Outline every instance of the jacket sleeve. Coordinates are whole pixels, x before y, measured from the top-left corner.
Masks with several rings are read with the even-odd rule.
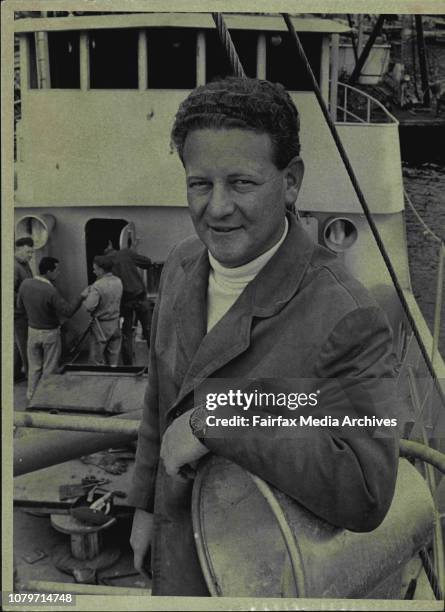
[[[17,294],[15,294],[15,314],[20,315],[25,315],[26,313],[22,297],[22,293],[19,288]]]
[[[100,300],[100,294],[96,287],[93,285],[88,288],[88,291],[86,297],[84,300],[84,305],[87,311],[91,314],[93,314],[99,304]]]
[[[18,270],[16,262],[14,260],[14,302],[17,303],[17,301],[18,293],[21,281],[19,270]]]
[[[355,531],[371,531],[379,525],[385,516],[393,497],[398,463],[397,428],[386,428],[384,437],[374,437],[372,429],[364,427],[359,434],[345,436],[342,431],[334,427],[307,427],[303,436],[296,426],[285,438],[278,427],[268,427],[264,433],[257,433],[256,428],[248,427],[243,435],[224,437],[224,428],[220,428],[221,437],[210,437],[208,433],[201,441],[212,451],[236,463],[270,483],[331,524]],[[323,413],[339,416],[345,412],[344,402],[336,397],[335,382],[347,381],[344,394],[350,401],[347,411],[356,416],[394,417],[394,367],[391,333],[383,313],[376,307],[357,309],[347,314],[335,327],[321,349],[316,364],[317,377],[326,383],[326,395],[329,405],[324,404]]]
[[[81,298],[78,298],[75,303],[70,303],[63,298],[57,291],[55,291],[52,298],[52,304],[55,311],[59,319],[72,317],[71,316],[75,313],[79,307],[81,303]]]
[[[160,450],[159,414],[158,373],[154,347],[155,347],[158,313],[161,291],[154,311],[150,344],[149,375],[144,401],[142,416],[139,430],[133,478],[127,502],[134,507],[143,509],[152,513],[154,509],[155,486]]]
[[[149,269],[150,266],[152,262],[149,258],[134,251],[130,251],[132,260],[136,265],[138,267],[142,269]]]

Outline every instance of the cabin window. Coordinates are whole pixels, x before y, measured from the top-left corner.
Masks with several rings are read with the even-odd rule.
[[[227,55],[216,30],[206,31],[206,82],[229,76],[233,74]],[[257,42],[258,33],[256,32],[241,30],[231,30],[230,33],[235,47],[245,72],[248,77],[256,77],[256,64]]]
[[[181,28],[153,28],[147,31],[147,54],[148,60],[147,75],[148,89],[193,89],[196,85],[196,49],[197,31],[193,29]]]
[[[122,229],[128,225],[128,221],[123,219],[96,218],[90,220],[86,223],[85,230],[86,254],[88,282],[90,285],[96,279],[92,269],[93,260],[96,255],[103,255],[110,240],[114,247],[118,248]]]
[[[133,29],[109,29],[90,31],[89,36],[90,71],[90,89],[138,89],[138,31]]]
[[[280,31],[267,33],[266,38],[266,78],[271,81],[281,83],[287,90],[296,91],[311,91],[312,87],[303,65],[297,54],[296,48],[288,32]],[[300,39],[316,79],[319,83],[320,73],[321,49],[322,36],[318,35],[303,33],[299,33]]]
[[[62,32],[48,32],[48,45],[51,88],[76,89],[80,89],[80,73],[79,50],[79,32],[72,31]]]

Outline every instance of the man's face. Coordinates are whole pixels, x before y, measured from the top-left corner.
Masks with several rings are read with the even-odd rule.
[[[16,251],[16,255],[20,261],[25,262],[29,262],[31,259],[34,251],[33,247],[26,245],[21,245],[23,246],[17,248]]]
[[[97,278],[101,278],[104,274],[104,270],[99,266],[95,263],[93,263],[93,272]]]
[[[283,171],[278,169],[273,160],[273,145],[269,135],[236,128],[232,129],[199,129],[187,134],[183,152],[183,160],[186,173],[188,203],[195,228],[200,238],[218,262],[227,267],[237,267],[254,259],[277,243],[283,233],[286,205],[295,201],[302,178],[302,162],[294,159]]]

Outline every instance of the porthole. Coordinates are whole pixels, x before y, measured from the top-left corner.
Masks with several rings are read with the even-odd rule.
[[[324,244],[331,250],[338,253],[346,251],[354,244],[357,239],[358,233],[356,226],[350,219],[344,218],[331,218],[326,222],[323,233]]]
[[[55,219],[53,215],[47,214],[40,215],[27,215],[18,220],[16,224],[16,239],[26,236],[32,237],[34,244],[36,250],[43,248],[47,243],[50,235],[55,225]]]

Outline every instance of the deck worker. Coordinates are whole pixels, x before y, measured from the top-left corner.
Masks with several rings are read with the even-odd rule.
[[[28,278],[32,278],[33,274],[29,264],[32,258],[34,250],[34,243],[31,236],[25,236],[15,240],[14,267],[14,380],[19,380],[26,376],[28,369],[27,350],[28,324],[25,312],[18,312],[16,308],[17,298],[19,289],[23,281]],[[23,366],[23,372],[21,371]]]
[[[138,269],[146,270],[150,268],[151,260],[147,257],[138,253],[133,248],[126,248],[118,250],[114,249],[111,240],[103,253],[112,258],[113,264],[112,273],[121,279],[123,288],[120,310],[120,314],[123,318],[122,331],[122,344],[121,349],[122,361],[124,365],[133,365],[133,326],[140,322],[143,336],[149,351],[150,345],[151,324],[153,312],[153,305],[147,297],[147,291]]]
[[[114,366],[118,365],[121,340],[121,335],[119,324],[120,303],[123,290],[121,280],[112,273],[113,262],[109,257],[102,255],[96,255],[93,261],[93,271],[98,279],[81,293],[85,300],[84,305],[92,318],[89,358],[90,362],[95,365],[105,365]]]
[[[27,399],[31,400],[33,396],[41,378],[57,371],[62,351],[60,327],[63,320],[71,317],[81,305],[83,299],[81,295],[72,305],[65,300],[53,284],[60,274],[59,261],[53,257],[43,257],[39,263],[39,275],[33,278],[24,279],[20,287],[17,298],[17,310],[21,313],[25,312],[28,322],[28,341],[27,345],[28,367],[28,376]]]
[[[205,407],[195,405],[194,394],[204,379],[273,379],[276,390],[288,390],[291,381],[316,379],[326,386],[328,403],[311,409],[314,415],[340,415],[347,405],[334,400],[336,383],[349,379],[353,413],[361,415],[392,416],[393,404],[391,392],[395,368],[391,333],[385,316],[367,291],[347,272],[333,253],[313,243],[292,210],[303,179],[303,164],[300,154],[298,111],[283,86],[253,79],[228,78],[196,88],[180,105],[171,136],[185,170],[188,203],[197,236],[185,240],[172,251],[164,267],[153,323],[148,386],[138,442],[133,485],[128,501],[136,507],[130,541],[134,551],[135,567],[143,573],[146,554],[150,545],[154,595],[209,595],[196,552],[191,517],[192,481],[183,477],[207,453],[219,454],[264,479],[331,524],[357,531],[371,531],[382,522],[392,500],[396,477],[398,451],[394,432],[378,438],[368,429],[348,438],[334,426],[307,428],[304,436],[294,427],[284,438],[278,425],[261,432],[247,426],[237,437],[221,428],[215,437],[205,425]],[[225,416],[247,414],[238,407],[224,406]],[[274,406],[273,413],[290,416],[288,409]]]

